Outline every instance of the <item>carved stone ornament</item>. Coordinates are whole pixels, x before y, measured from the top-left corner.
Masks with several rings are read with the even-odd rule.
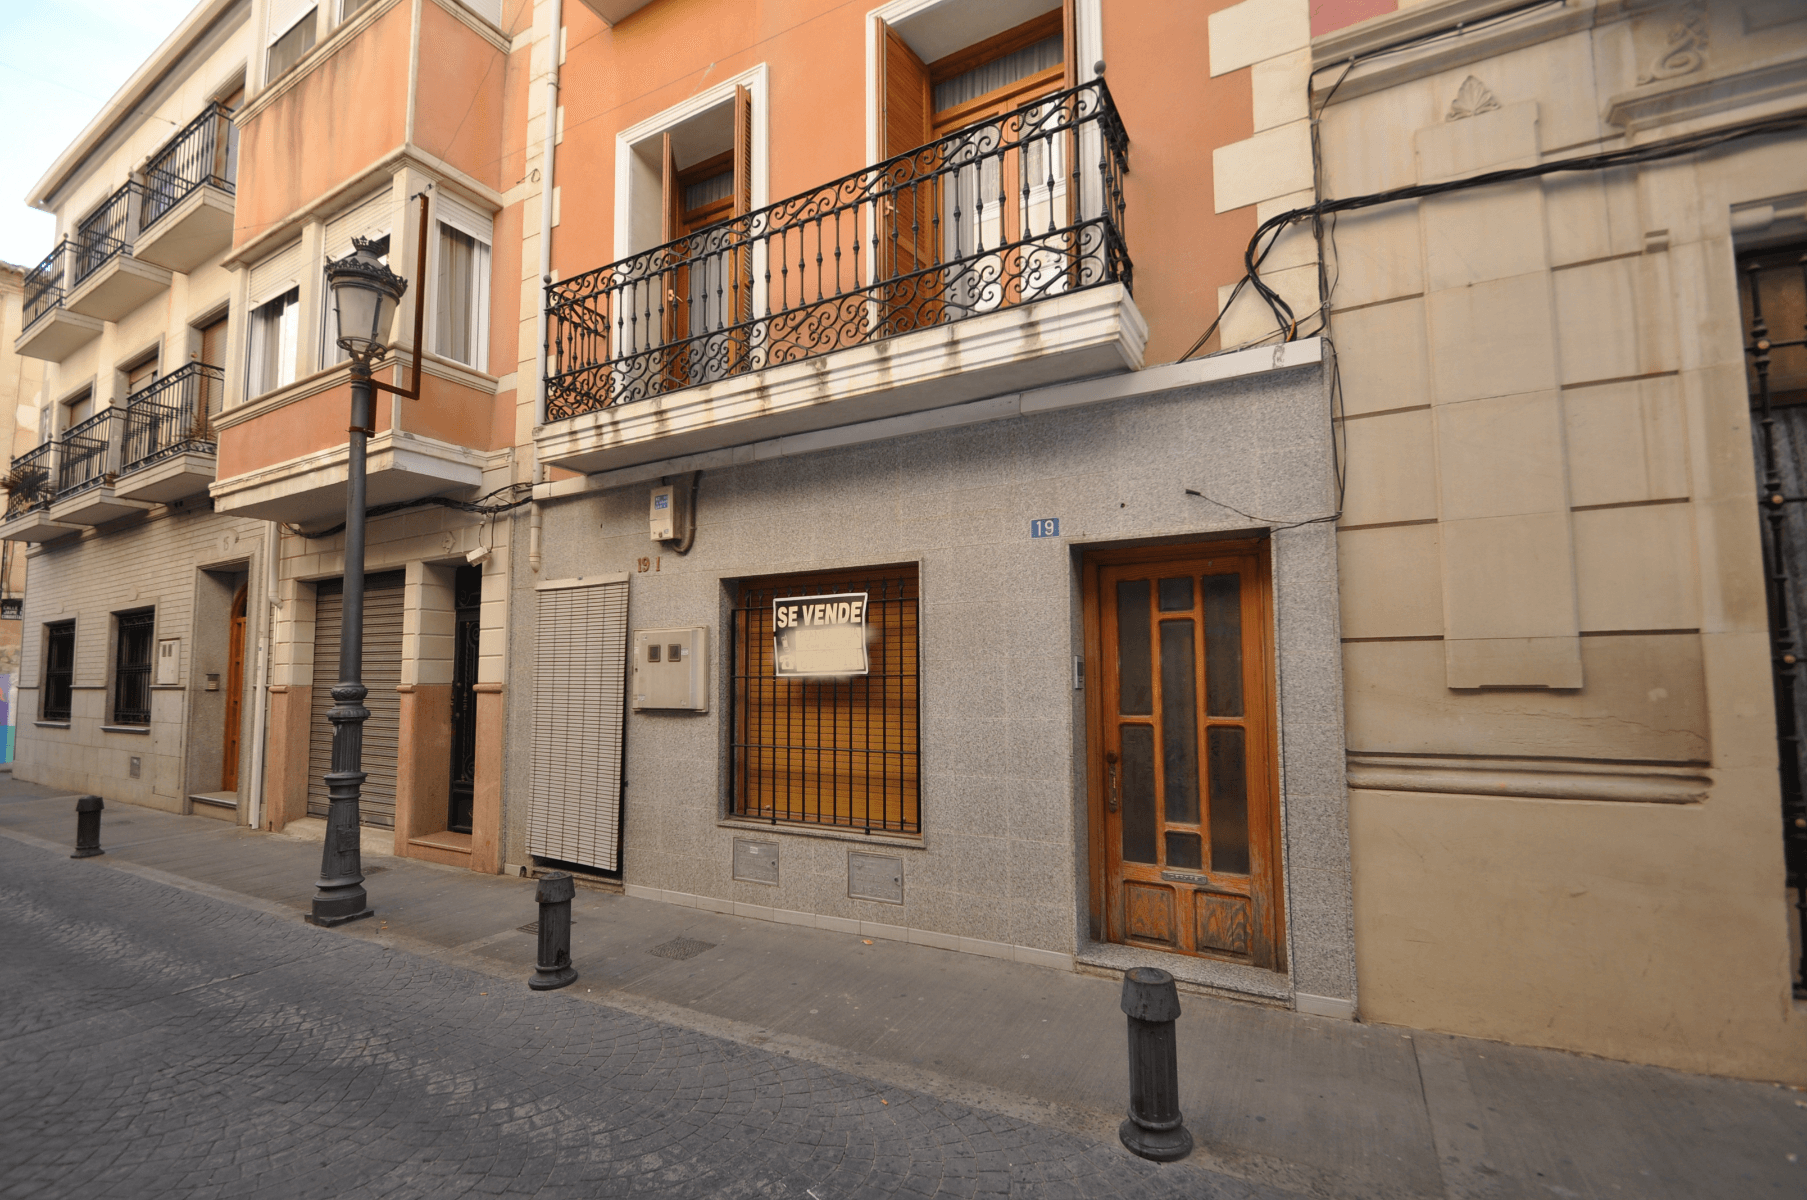
[[[1676,20],[1666,32],[1664,48],[1659,52],[1649,71],[1639,77],[1638,83],[1642,85],[1686,75],[1701,69],[1705,64],[1709,38],[1709,21],[1706,0],[1690,0],[1679,9]]]
[[[1446,121],[1455,121],[1498,109],[1502,106],[1488,88],[1475,76],[1469,75],[1461,85],[1446,116]]]

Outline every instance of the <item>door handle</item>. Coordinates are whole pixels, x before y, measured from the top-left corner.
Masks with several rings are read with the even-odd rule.
[[[1109,793],[1108,808],[1111,813],[1118,813],[1120,806],[1118,771],[1119,756],[1115,751],[1105,754],[1107,766],[1109,785]]]

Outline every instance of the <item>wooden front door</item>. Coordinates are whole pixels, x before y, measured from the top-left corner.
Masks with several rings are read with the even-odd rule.
[[[1097,678],[1088,696],[1095,919],[1109,941],[1284,970],[1270,679],[1271,610],[1265,541],[1093,553],[1086,563],[1086,609],[1089,657]]]
[[[222,764],[221,791],[236,791],[238,786],[241,710],[244,674],[244,655],[246,635],[247,587],[241,587],[235,596],[229,625],[229,653],[226,687]]]

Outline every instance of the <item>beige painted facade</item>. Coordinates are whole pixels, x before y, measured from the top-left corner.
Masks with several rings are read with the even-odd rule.
[[[17,354],[13,344],[20,331],[25,268],[0,262],[0,430],[5,430],[9,459],[33,448],[38,442],[38,414],[44,378],[44,364],[39,360]],[[0,620],[0,677],[5,677],[5,699],[8,706],[4,737],[16,738],[19,672],[23,627],[22,620]],[[23,546],[0,544],[0,577],[5,597],[22,597],[26,584],[26,554]],[[9,761],[12,747],[10,740],[7,746]]]
[[[1798,131],[1640,167],[1559,175],[1347,212],[1325,229],[1330,331],[1340,362],[1347,489],[1339,536],[1357,957],[1362,1018],[1756,1078],[1807,1080],[1807,1010],[1790,995],[1795,939],[1784,877],[1765,602],[1735,263],[1737,250],[1807,230],[1761,219],[1763,205],[1787,210],[1807,187],[1807,143]],[[1213,71],[1247,69],[1271,130],[1219,153],[1218,203],[1257,197],[1265,216],[1308,204],[1636,146],[1797,110],[1807,98],[1807,19],[1792,5],[1567,3],[1500,18],[1507,5],[1452,0],[1308,35],[1306,6],[1250,0],[1214,18]],[[1263,274],[1301,316],[1319,309],[1318,258],[1307,221],[1282,237]],[[1227,321],[1226,344],[1272,334],[1273,317],[1246,289]],[[1307,89],[1320,116],[1321,174],[1311,175]]]

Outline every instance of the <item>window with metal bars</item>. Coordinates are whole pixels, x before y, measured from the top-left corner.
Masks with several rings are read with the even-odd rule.
[[[148,725],[150,720],[150,688],[154,626],[154,610],[118,614],[114,694],[113,723],[119,725]]]
[[[920,834],[919,741],[919,611],[917,567],[903,564],[848,571],[743,580],[739,586],[732,624],[732,712],[731,814],[742,818],[840,827],[870,833]],[[773,602],[784,598],[867,592],[868,673],[862,676],[798,678],[776,675]]]
[[[68,721],[71,717],[71,708],[75,622],[65,621],[46,625],[44,688],[42,703],[42,719],[49,721]]]

